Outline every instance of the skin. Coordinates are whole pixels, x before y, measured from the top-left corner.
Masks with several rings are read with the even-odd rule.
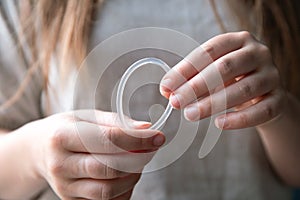
[[[158,131],[145,129],[151,125],[146,122],[139,122],[128,119],[128,123],[134,128],[129,130],[122,130],[117,120],[116,114],[112,113],[90,110],[82,110],[73,112],[54,115],[41,120],[32,122],[12,132],[2,130],[0,136],[0,163],[7,163],[1,165],[0,176],[2,181],[0,183],[0,195],[1,199],[29,199],[36,194],[50,185],[55,192],[60,198],[65,200],[80,199],[105,199],[122,200],[129,199],[135,185],[140,178],[140,174],[143,168],[151,159],[159,147],[164,143],[165,139],[164,135]]]
[[[177,109],[184,109],[185,119],[192,121],[203,119],[217,113],[231,109],[235,110],[218,115],[215,121],[216,126],[221,129],[238,129],[252,127],[256,127],[262,140],[270,161],[280,177],[288,184],[294,186],[300,186],[300,159],[299,155],[300,151],[300,147],[299,143],[300,139],[300,127],[299,123],[300,117],[300,101],[282,89],[279,73],[272,60],[270,50],[247,32],[236,32],[223,34],[215,37],[206,42],[192,52],[164,76],[161,82],[160,87],[161,94],[170,100],[173,107]]]
[[[0,163],[6,163],[1,165],[0,199],[28,199],[44,189],[50,185],[60,198],[65,200],[82,199],[110,199],[117,200],[130,199],[134,186],[140,177],[140,173],[145,165],[150,161],[155,152],[164,142],[165,138],[161,132],[144,129],[151,125],[145,122],[138,122],[128,119],[134,129],[128,130],[121,130],[115,114],[92,110],[58,114],[30,123],[14,131],[0,130]],[[299,118],[300,114],[300,108],[299,101],[282,89],[278,72],[272,61],[272,57],[268,48],[256,40],[248,32],[239,32],[220,35],[209,40],[194,51],[185,59],[176,65],[162,80],[160,89],[162,94],[169,99],[174,107],[180,109],[185,109],[185,115],[188,120],[199,120],[226,109],[234,108],[235,112],[219,115],[216,120],[216,125],[222,129],[237,129],[249,127],[256,127],[262,140],[271,163],[283,180],[290,185],[299,186],[300,182],[299,172],[300,166],[299,154],[300,150]],[[213,80],[213,87],[207,88],[204,80]],[[222,91],[226,91],[226,106],[223,106]],[[221,74],[221,81],[216,78],[215,74]],[[188,108],[194,110],[194,114],[188,112]],[[208,108],[214,108],[212,113]],[[209,88],[212,94],[207,93]],[[146,155],[142,152],[151,152]]]

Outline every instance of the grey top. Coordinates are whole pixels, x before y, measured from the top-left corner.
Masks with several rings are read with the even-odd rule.
[[[291,199],[291,191],[279,181],[269,164],[259,137],[254,128],[232,131],[223,131],[219,141],[211,153],[205,159],[199,159],[198,154],[203,138],[207,131],[210,120],[206,119],[197,124],[198,132],[187,149],[179,144],[172,152],[166,150],[161,153],[159,159],[166,160],[177,151],[183,154],[179,158],[165,166],[153,171],[151,167],[155,166],[163,161],[155,158],[146,170],[135,189],[132,199],[152,199],[159,200],[172,199],[176,200],[195,199]],[[19,100],[11,107],[0,111],[0,127],[14,129],[26,123],[53,113],[62,112],[72,109],[89,108],[95,108],[103,110],[114,111],[115,86],[125,69],[133,62],[144,57],[156,57],[160,58],[172,66],[180,60],[180,56],[173,54],[162,49],[148,48],[129,51],[121,55],[116,55],[121,46],[116,43],[107,44],[115,44],[103,50],[99,47],[105,56],[104,60],[99,59],[84,70],[84,73],[71,72],[68,80],[63,83],[59,80],[55,67],[55,57],[53,59],[50,77],[50,83],[54,89],[50,91],[51,113],[45,113],[45,100],[42,85],[42,81],[38,76],[34,76]],[[178,31],[192,38],[195,42],[186,47],[182,44],[175,45],[183,48],[185,53],[197,42],[201,43],[214,36],[221,33],[208,1],[202,0],[151,0],[107,0],[99,13],[97,20],[93,22],[93,31],[90,41],[91,50],[101,42],[113,35],[133,28],[154,27],[166,28]],[[0,103],[4,102],[13,94],[25,75],[27,68],[25,63],[17,53],[16,47],[7,29],[0,17],[0,37],[6,39],[1,39],[0,50]],[[144,79],[158,81],[162,77],[163,72],[154,68],[141,70],[129,81],[127,90],[136,90],[127,96],[128,110],[133,118],[146,120],[157,117],[155,111],[148,117],[148,110],[152,104],[160,103],[165,104],[166,100],[159,95],[156,84],[146,84],[136,88]],[[163,130],[167,137],[167,145],[174,139],[175,135],[183,133],[188,139],[195,130],[195,124],[181,120],[181,111],[174,111]],[[219,8],[222,17],[231,30],[235,30],[221,4]],[[15,18],[11,1],[3,1],[11,19]],[[55,195],[49,189],[38,199],[56,199]],[[117,57],[104,66],[105,58]],[[146,34],[145,38],[150,44],[155,42]],[[129,46],[135,42],[128,39]],[[179,131],[182,122],[185,128]],[[103,71],[103,75],[99,77],[99,71]],[[136,37],[137,41],[141,39],[140,35]]]

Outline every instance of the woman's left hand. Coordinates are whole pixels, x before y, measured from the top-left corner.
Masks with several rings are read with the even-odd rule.
[[[205,118],[231,108],[235,108],[235,112],[230,112],[226,114],[221,114],[217,117],[215,122],[217,127],[224,129],[236,129],[257,126],[270,120],[280,115],[283,110],[286,98],[285,93],[280,84],[280,79],[278,71],[273,62],[270,50],[264,45],[256,40],[252,35],[247,32],[237,32],[235,33],[228,33],[217,36],[211,39],[193,51],[184,59],[175,66],[164,77],[161,82],[160,89],[162,95],[169,99],[173,107],[179,109],[184,108],[185,117],[189,120],[194,121]]]

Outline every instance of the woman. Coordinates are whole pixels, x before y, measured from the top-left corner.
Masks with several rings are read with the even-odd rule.
[[[61,66],[78,66],[89,50],[105,36],[139,26],[159,26],[177,29],[187,33],[203,43],[200,48],[192,52],[190,58],[178,63],[161,81],[161,93],[172,102],[173,107],[184,110],[186,118],[190,120],[197,120],[210,116],[210,104],[201,71],[210,65],[200,52],[208,53],[214,65],[220,73],[226,86],[227,102],[226,109],[234,108],[238,111],[217,117],[216,126],[222,129],[237,129],[240,134],[225,134],[213,154],[201,161],[197,161],[192,157],[195,147],[190,150],[176,162],[162,170],[144,175],[136,189],[133,198],[140,199],[229,199],[241,197],[259,199],[287,199],[290,195],[289,188],[282,184],[277,178],[290,185],[300,186],[299,168],[300,162],[298,155],[300,135],[298,122],[300,109],[299,101],[294,97],[299,94],[297,75],[299,59],[296,54],[299,43],[297,26],[299,22],[297,1],[232,1],[230,8],[237,7],[236,12],[246,27],[267,44],[270,48],[260,42],[247,32],[238,32],[219,35],[206,42],[202,41],[218,33],[209,22],[212,12],[205,1],[108,1],[104,2],[80,1],[42,1],[26,1],[19,2],[17,7],[10,1],[1,2],[1,34],[9,39],[1,44],[1,129],[0,150],[1,168],[0,199],[26,199],[42,197],[44,191],[50,187],[60,199],[129,199],[135,185],[140,178],[140,174],[119,171],[109,167],[112,162],[122,165],[139,162],[135,170],[141,170],[151,157],[143,158],[142,151],[153,152],[165,142],[165,137],[161,132],[146,129],[150,123],[128,120],[134,128],[129,134],[146,136],[141,139],[124,134],[112,113],[92,109],[88,103],[74,109],[87,108],[91,109],[71,112],[63,99],[68,97],[68,87],[59,87],[67,82],[55,81],[55,64],[59,67],[57,71],[63,77],[71,76],[74,68]],[[208,34],[199,36],[204,30],[194,25],[201,22],[207,24]],[[281,88],[280,79],[275,64],[279,67],[286,89]],[[109,109],[102,98],[98,107],[104,110]],[[218,96],[216,92],[212,97],[214,104],[218,105]],[[244,16],[250,8],[254,15]],[[14,49],[13,53],[4,51],[10,47]],[[268,158],[276,175],[272,171],[267,162]],[[210,79],[211,74],[205,74],[204,79]],[[23,80],[19,88],[13,85]],[[127,151],[114,147],[110,142]],[[17,42],[21,48],[13,48]],[[53,56],[58,62],[53,65]],[[239,130],[247,127],[255,127],[249,129]],[[172,5],[177,9],[168,9]],[[186,79],[177,79],[178,75]],[[83,145],[83,141],[92,146]],[[20,17],[17,17],[18,6]],[[163,15],[167,9],[169,14]],[[97,161],[95,157],[99,158],[102,162]],[[176,124],[176,118],[171,124]],[[134,26],[128,22],[135,22]],[[54,94],[58,94],[57,100]],[[259,137],[263,144],[263,150]]]

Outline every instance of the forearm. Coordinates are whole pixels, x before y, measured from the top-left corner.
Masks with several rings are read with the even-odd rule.
[[[257,128],[261,137],[267,153],[269,157],[270,161],[280,177],[288,184],[294,186],[300,186],[300,121],[300,102],[292,96],[288,96],[288,100],[286,108],[283,114],[276,119],[260,126]]]
[[[27,138],[29,134],[28,135],[19,130],[11,132],[3,130],[0,130],[0,161],[1,165],[0,176],[0,199],[28,199],[36,194],[43,189],[47,185],[45,181],[40,177],[36,174],[36,170],[34,170],[34,165],[35,161],[33,160],[32,151],[31,145],[34,145],[33,140],[34,142],[36,138]],[[32,142],[28,142],[31,140],[32,139]]]

